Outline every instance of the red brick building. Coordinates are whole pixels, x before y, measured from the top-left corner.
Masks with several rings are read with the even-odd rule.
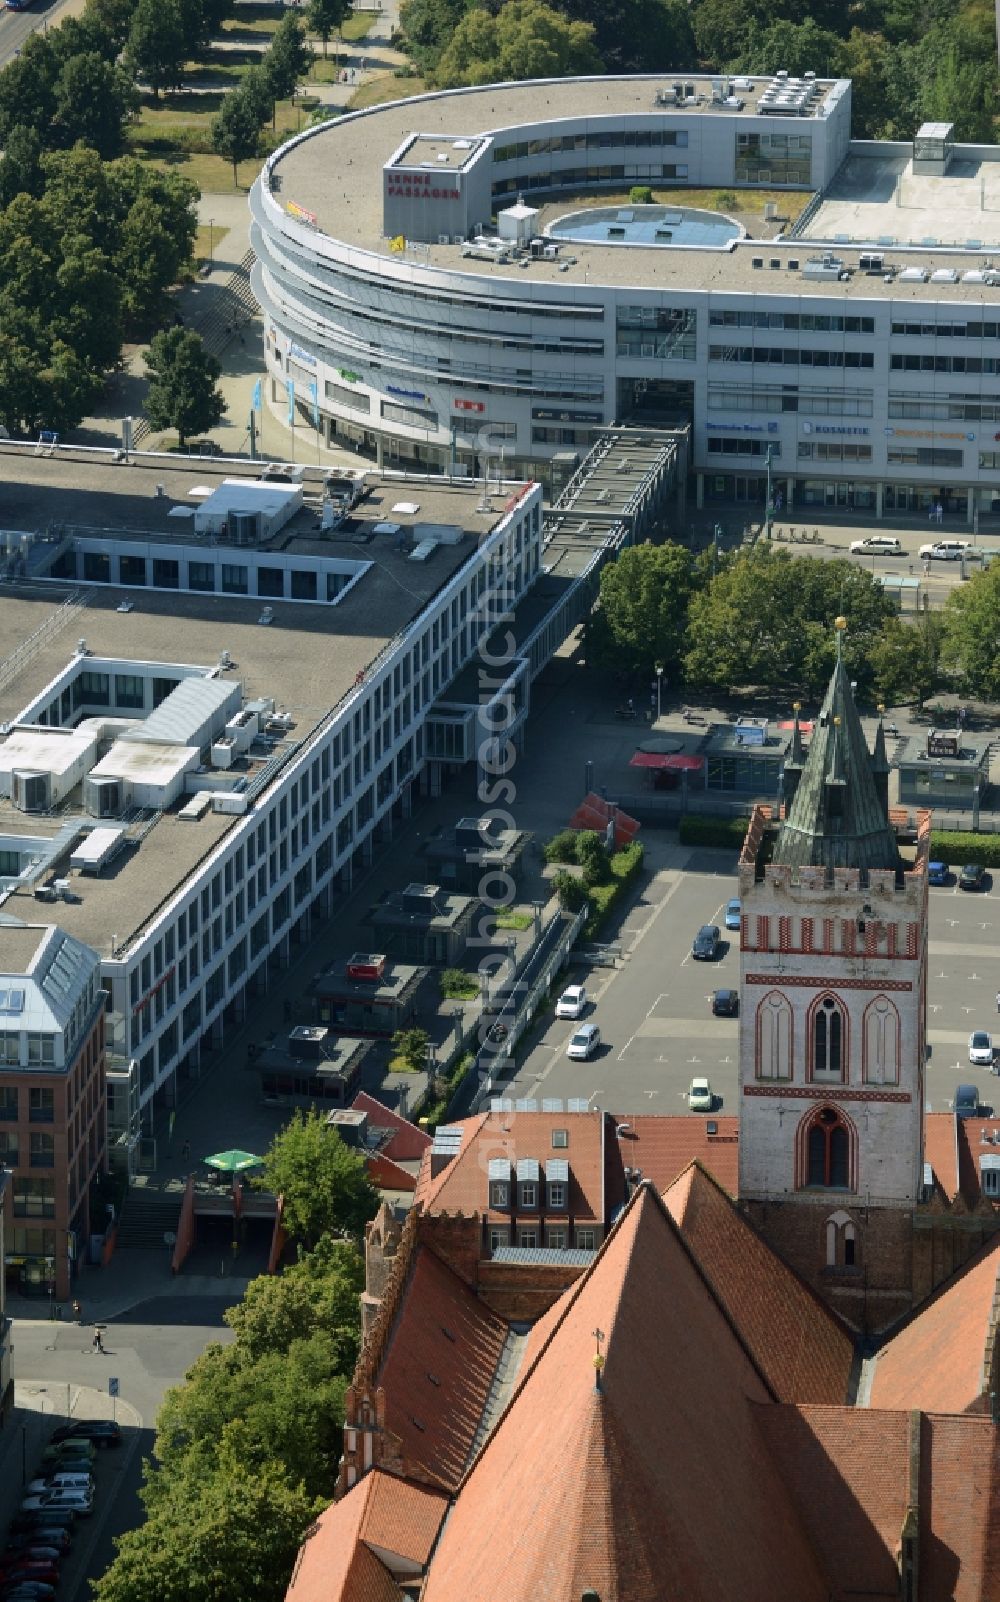
[[[0,1165],[12,1171],[5,1198],[5,1271],[9,1282],[30,1291],[53,1291],[58,1298],[68,1297],[76,1263],[82,1256],[93,1224],[103,1230],[105,1219],[91,1220],[91,1185],[106,1165],[106,1118],[104,1004],[99,955],[55,926],[4,925],[0,927]]]

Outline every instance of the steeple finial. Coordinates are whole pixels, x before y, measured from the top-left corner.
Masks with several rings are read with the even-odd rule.
[[[595,1372],[595,1389],[600,1391],[602,1373],[606,1360],[605,1356],[601,1350],[601,1344],[606,1338],[605,1333],[598,1327],[592,1332],[596,1342],[596,1350],[593,1359],[593,1364]]]
[[[838,663],[841,660],[843,636],[847,628],[847,618],[843,615],[838,615],[834,621],[834,627],[836,634],[836,651]]]

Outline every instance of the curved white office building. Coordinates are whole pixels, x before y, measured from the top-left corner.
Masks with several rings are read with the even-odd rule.
[[[840,506],[891,514],[937,507],[969,518],[1000,507],[1000,274],[989,254],[1000,242],[1000,151],[953,145],[948,125],[925,125],[910,144],[851,143],[849,81],[640,77],[546,81],[426,95],[351,115],[306,131],[272,156],[251,194],[256,291],[264,312],[271,401],[293,409],[297,425],[393,465],[478,470],[503,458],[506,473],[545,478],[554,458],[564,465],[611,422],[688,420],[697,502],[762,500],[769,460],[775,489],[791,507]],[[655,207],[622,203],[632,186],[710,190],[689,207],[680,191]]]

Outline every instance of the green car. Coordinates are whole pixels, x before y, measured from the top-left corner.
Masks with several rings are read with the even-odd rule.
[[[46,1464],[57,1463],[61,1466],[69,1467],[69,1459],[82,1460],[89,1466],[97,1453],[92,1441],[82,1437],[73,1437],[55,1445],[48,1446],[42,1454],[42,1461]]]

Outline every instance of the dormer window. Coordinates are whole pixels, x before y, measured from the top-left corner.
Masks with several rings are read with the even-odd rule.
[[[490,1185],[490,1207],[494,1209],[507,1209],[509,1205],[509,1184],[504,1181],[493,1181]]]
[[[569,1173],[569,1165],[566,1159],[553,1158],[546,1162],[546,1179],[547,1207],[550,1212],[559,1213],[566,1212],[568,1207]]]
[[[566,1206],[566,1187],[561,1183],[554,1183],[548,1185],[548,1205],[551,1211],[564,1211]]]
[[[533,1209],[537,1207],[537,1185],[533,1182],[522,1182],[519,1187],[519,1204],[522,1209]]]
[[[520,1209],[533,1210],[538,1208],[539,1199],[540,1166],[537,1159],[523,1158],[517,1161],[516,1175],[518,1190],[518,1204]]]

